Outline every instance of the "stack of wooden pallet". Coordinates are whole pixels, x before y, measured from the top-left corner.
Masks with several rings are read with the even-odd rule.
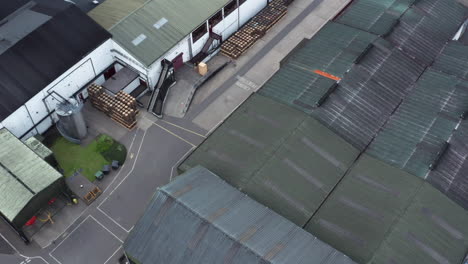
[[[241,55],[249,48],[260,38],[287,13],[287,8],[283,1],[284,0],[274,0],[250,21],[226,41],[221,45],[221,52],[225,55],[234,59],[237,59]]]
[[[138,112],[137,108],[136,99],[128,94],[122,91],[118,92],[116,96],[110,95],[104,92],[104,88],[95,84],[93,84],[88,87],[88,92],[90,100],[93,106],[107,115],[113,120],[125,127],[129,129],[133,129],[136,125],[136,119]]]

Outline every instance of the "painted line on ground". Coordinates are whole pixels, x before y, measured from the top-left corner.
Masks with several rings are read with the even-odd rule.
[[[116,238],[119,242],[123,243],[123,240],[121,239],[111,231],[104,225],[91,215],[90,214],[90,218],[91,218],[95,221],[100,225],[107,231]]]
[[[164,119],[158,119],[161,121],[168,124],[176,127],[186,131],[190,133],[194,134],[203,138],[206,138],[206,135],[203,135],[186,128],[183,127],[175,124],[168,121],[162,120]]]
[[[178,135],[171,131],[158,124],[155,122],[153,122],[154,124],[167,132],[172,135],[178,138],[188,144],[192,146],[192,147],[196,147],[196,145],[192,143]]]
[[[49,252],[49,256],[53,258],[56,261],[61,264],[62,264],[57,258],[52,255],[53,252],[67,239],[89,218],[90,218],[90,215],[89,215],[81,222],[60,242],[54,249]]]
[[[117,249],[104,263],[104,264],[108,263],[111,258],[121,249],[124,247],[121,246],[118,248]]]
[[[5,240],[6,243],[21,257],[25,258],[25,261],[31,259],[40,259],[46,263],[49,264],[49,262],[44,259],[44,258],[40,256],[36,256],[30,257],[24,255],[20,253],[18,249],[2,234],[0,232],[0,237]],[[25,262],[23,261],[24,262],[20,262],[20,264]]]
[[[60,233],[53,241],[55,241],[61,237],[71,226],[75,224],[75,222],[83,216],[83,214],[92,208],[94,208],[90,206],[88,206],[79,214],[77,218],[68,225],[64,232]],[[105,192],[109,189],[118,177],[123,170],[125,166],[125,164],[124,164],[111,182],[103,192],[104,193],[100,196],[103,196]],[[134,143],[138,130],[136,130],[133,138],[128,150],[132,150],[131,149]],[[40,247],[43,249],[47,248],[48,247],[52,244],[52,240],[49,244],[44,247]]]
[[[97,209],[107,217],[118,226],[126,232],[129,233],[130,231],[126,229],[120,224],[111,217],[100,208],[114,192],[115,190],[119,188],[121,184],[125,181],[134,170],[136,164],[139,157],[144,140],[146,136],[146,130],[145,130],[143,135],[133,164],[131,169],[127,174],[119,183],[110,193],[97,207]]]

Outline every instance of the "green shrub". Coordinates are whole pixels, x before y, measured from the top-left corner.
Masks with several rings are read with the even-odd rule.
[[[106,135],[100,135],[97,140],[96,148],[95,151],[99,153],[102,153],[107,151],[113,146],[114,142],[114,141],[110,136]]]

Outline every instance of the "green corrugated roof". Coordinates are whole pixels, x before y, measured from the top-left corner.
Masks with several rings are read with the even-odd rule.
[[[344,25],[337,23],[329,22],[310,40],[305,41],[301,47],[297,49],[290,55],[286,61],[282,62],[280,70],[260,89],[259,93],[299,109],[307,113],[311,113],[312,109],[297,102],[308,102],[312,107],[335,81],[313,72],[316,70],[320,70],[338,77],[342,78],[365,49],[376,39],[375,35]]]
[[[45,159],[50,156],[54,153],[37,139],[35,137],[31,137],[25,141],[24,144],[28,146],[31,149],[40,157],[43,159]]]
[[[422,186],[423,181],[399,169],[393,167],[368,156],[364,154],[350,172],[337,187],[308,225],[306,229],[335,247],[340,249],[360,263],[364,263],[370,260],[394,222],[405,210],[418,189]]]
[[[398,19],[416,0],[355,0],[335,21],[379,35],[383,35],[393,28]]]
[[[306,229],[360,263],[399,263],[406,264],[423,263],[427,264],[446,263],[460,263],[468,248],[468,213],[434,188],[420,179],[368,156],[364,155],[342,181],[306,227]]]
[[[110,29],[119,22],[126,17],[144,5],[147,0],[106,0],[88,13],[88,15],[104,28],[108,30]]]
[[[468,245],[468,218],[467,211],[457,205],[444,195],[432,187],[429,183],[425,183],[423,187],[405,213],[395,225],[373,258],[372,263],[388,263],[411,264],[417,263],[432,264],[457,264],[462,262],[467,251]]]
[[[420,78],[416,85],[371,144],[366,153],[421,177],[425,177],[430,165],[441,149],[444,142],[448,140],[459,121],[459,117],[468,109],[468,82],[453,76],[442,73],[429,68]]]
[[[360,152],[312,118],[303,113],[259,95],[255,94],[250,98],[237,110],[181,165],[180,169],[186,170],[197,165],[201,165],[218,174],[234,186],[240,188],[252,197],[299,225],[304,225],[341,178]]]
[[[7,171],[0,166],[0,211],[8,220],[13,221],[17,215],[27,204],[33,197],[33,194],[19,182],[9,175],[8,171]]]
[[[175,1],[161,0],[151,0],[114,26],[110,31],[113,35],[113,39],[120,44],[140,61],[146,65],[149,66],[168,51],[210,17],[218,11],[230,1],[228,0],[179,0]],[[135,45],[131,42],[142,34],[147,37],[140,44]],[[154,26],[157,23],[163,24],[159,29]],[[166,20],[165,24],[161,23]]]
[[[9,192],[0,192],[0,200],[5,201],[1,204],[0,211],[11,220],[15,217],[28,201],[37,193],[43,190],[63,176],[43,160],[33,151],[24,144],[6,129],[0,129],[0,164],[3,169],[0,171],[1,181],[1,187]]]

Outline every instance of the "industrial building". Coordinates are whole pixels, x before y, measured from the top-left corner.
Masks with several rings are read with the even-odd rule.
[[[0,84],[0,127],[6,127],[15,135],[22,139],[26,139],[33,135],[43,133],[58,119],[54,114],[56,104],[62,102],[67,98],[74,96],[79,99],[83,99],[87,96],[82,89],[86,84],[94,79],[112,63],[113,59],[110,52],[112,44],[109,33],[97,24],[73,4],[59,0],[48,1],[2,1],[0,8],[2,12],[0,19]]]
[[[51,166],[36,153],[7,130],[7,129],[3,128],[0,131],[0,214],[19,234],[26,241],[28,240],[21,230],[25,223],[38,213],[40,209],[47,205],[50,200],[58,196],[64,189],[64,177]]]
[[[225,182],[216,175],[202,167],[197,167],[178,177],[171,183],[160,188],[149,204],[144,214],[132,231],[124,244],[124,250],[131,263],[148,264],[152,263],[197,264],[237,263],[239,264],[252,263],[303,264],[309,263],[320,264],[351,264],[355,263],[346,256],[295,225],[266,207],[258,203]]]
[[[359,263],[461,263],[465,258],[468,247],[466,221],[468,220],[466,162],[466,118],[467,106],[466,58],[468,47],[464,41],[464,24],[468,16],[468,9],[456,1],[426,0],[398,2],[392,1],[357,0],[353,2],[332,21],[326,24],[312,39],[303,41],[281,64],[280,70],[215,130],[179,167],[181,173],[199,165],[205,167],[254,199],[295,223]]]
[[[234,33],[244,24],[268,4],[268,0],[195,0],[167,1],[163,0],[137,1],[108,0],[88,13],[90,17],[110,31],[114,43],[112,53],[117,61],[138,73],[143,80],[148,89],[153,91],[152,98],[147,108],[158,116],[161,116],[163,98],[158,98],[158,93],[162,92],[159,96],[165,97],[168,89],[176,80],[174,73],[186,63],[196,64],[210,58],[212,54],[218,51],[221,43]],[[136,93],[134,97],[140,97]],[[146,92],[143,88],[141,92]]]

